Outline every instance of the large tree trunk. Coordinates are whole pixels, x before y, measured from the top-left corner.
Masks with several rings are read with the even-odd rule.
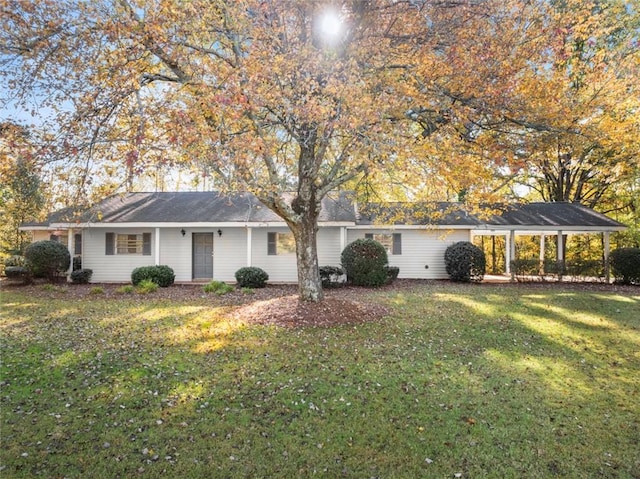
[[[315,302],[320,301],[324,298],[319,270],[317,251],[317,221],[313,218],[303,217],[301,222],[291,228],[296,241],[296,247],[299,296],[301,300]]]

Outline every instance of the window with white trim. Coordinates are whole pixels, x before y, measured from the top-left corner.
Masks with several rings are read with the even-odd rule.
[[[268,255],[272,255],[295,254],[296,250],[295,239],[292,233],[284,233],[268,232]]]
[[[105,238],[105,255],[151,255],[151,233],[135,233],[131,234],[111,233],[106,233]]]
[[[386,234],[380,234],[366,233],[365,238],[374,240],[380,243],[384,247],[388,254],[395,255],[402,255],[402,248],[401,235],[400,233]]]

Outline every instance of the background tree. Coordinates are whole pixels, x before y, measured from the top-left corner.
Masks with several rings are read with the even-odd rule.
[[[99,2],[69,0],[56,3],[12,1],[5,8],[0,36],[2,70],[14,101],[26,101],[35,96],[38,107],[57,112],[59,156],[68,153],[80,167],[76,175],[80,188],[95,177],[95,161],[118,172],[124,185],[159,164],[194,164],[211,172],[228,189],[251,191],[286,222],[296,239],[300,298],[319,301],[322,297],[316,250],[317,222],[321,201],[330,191],[361,180],[372,186],[385,186],[389,172],[399,191],[401,183],[415,197],[424,191],[441,192],[439,179],[448,178],[447,196],[465,191],[466,199],[495,191],[490,174],[505,160],[492,149],[473,151],[482,130],[508,118],[519,118],[510,100],[541,62],[547,49],[548,3],[510,0],[509,4],[492,0],[482,2],[425,0],[320,2],[295,0],[191,1],[106,0]]]
[[[29,132],[24,128],[9,122],[0,123],[0,176],[2,180],[0,184],[0,210],[3,220],[0,226],[0,252],[3,256],[16,254],[21,255],[30,241],[30,234],[18,230],[21,223],[38,219],[43,209],[45,202],[37,164],[34,158],[35,147],[31,144]]]

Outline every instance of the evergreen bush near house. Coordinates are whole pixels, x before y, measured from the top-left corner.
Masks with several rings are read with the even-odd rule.
[[[629,248],[619,248],[611,252],[610,256],[610,260],[612,271],[617,282],[624,284],[640,284],[640,248]]]
[[[174,283],[175,277],[173,269],[165,265],[160,265],[156,266],[146,266],[137,268],[132,271],[131,280],[133,285],[137,285],[145,280],[149,280],[161,287],[166,287],[170,286]]]
[[[335,287],[343,285],[344,283],[343,277],[345,273],[343,268],[338,266],[323,266],[319,268],[319,272],[323,288]]]
[[[68,270],[71,262],[71,257],[66,246],[55,241],[45,240],[32,243],[25,251],[25,257],[27,261],[27,265],[34,276],[47,278],[51,281],[55,280],[58,276]]]
[[[540,261],[537,259],[516,259],[511,261],[511,270],[516,278],[516,280],[520,282],[527,281],[533,281],[535,277],[539,277],[540,269]]]
[[[79,269],[73,271],[70,276],[73,283],[78,284],[86,284],[90,281],[93,271],[92,269]]]
[[[486,265],[486,261],[484,253],[481,249],[470,242],[462,241],[450,245],[445,251],[444,259],[447,273],[452,281],[461,282],[477,282],[482,281],[485,273]]]
[[[347,281],[358,286],[380,286],[386,284],[387,280],[387,272],[386,268],[388,261],[386,250],[379,242],[371,239],[358,239],[346,246],[341,255],[341,262],[347,276]]]
[[[396,280],[399,274],[400,268],[395,266],[386,266],[385,268],[387,275],[387,283],[391,283]]]
[[[13,280],[20,280],[24,284],[28,284],[32,282],[32,276],[30,271],[28,268],[21,266],[6,266],[5,269],[5,275],[8,279]]]
[[[240,288],[264,288],[269,278],[268,274],[265,271],[258,267],[243,267],[236,271],[235,276],[237,283]]]
[[[26,266],[26,261],[24,257],[25,256],[17,255],[13,255],[8,257],[4,260],[4,263],[5,267],[22,267]]]
[[[81,256],[74,256],[72,262],[73,260],[73,271],[79,270],[82,269],[82,261]]]

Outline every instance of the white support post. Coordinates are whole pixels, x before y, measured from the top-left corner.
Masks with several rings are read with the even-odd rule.
[[[345,249],[346,245],[347,237],[347,232],[346,227],[341,227],[340,230],[340,252],[341,252]]]
[[[246,229],[247,235],[246,237],[247,243],[246,262],[248,267],[252,266],[252,228],[248,227]]]
[[[160,228],[156,227],[155,230],[155,250],[154,254],[155,266],[160,265]]]
[[[564,243],[563,238],[563,234],[562,230],[558,230],[557,235],[557,260],[558,276],[558,280],[561,281],[563,276],[565,259]]]
[[[604,254],[604,271],[606,282],[609,283],[610,281],[610,264],[609,260],[610,246],[610,232],[608,231],[603,232]]]
[[[70,259],[71,259],[67,273],[67,281],[71,283],[71,274],[73,271],[73,266],[74,248],[73,250],[74,242],[74,232],[73,228],[69,228],[68,230],[67,247],[70,254]]]
[[[515,236],[515,230],[511,230],[509,236],[509,264],[516,259]],[[511,281],[515,281],[515,273],[514,269],[510,267],[511,277]]]
[[[543,232],[540,236],[539,260],[539,274],[542,275],[544,274],[544,270],[545,248],[545,236]]]

